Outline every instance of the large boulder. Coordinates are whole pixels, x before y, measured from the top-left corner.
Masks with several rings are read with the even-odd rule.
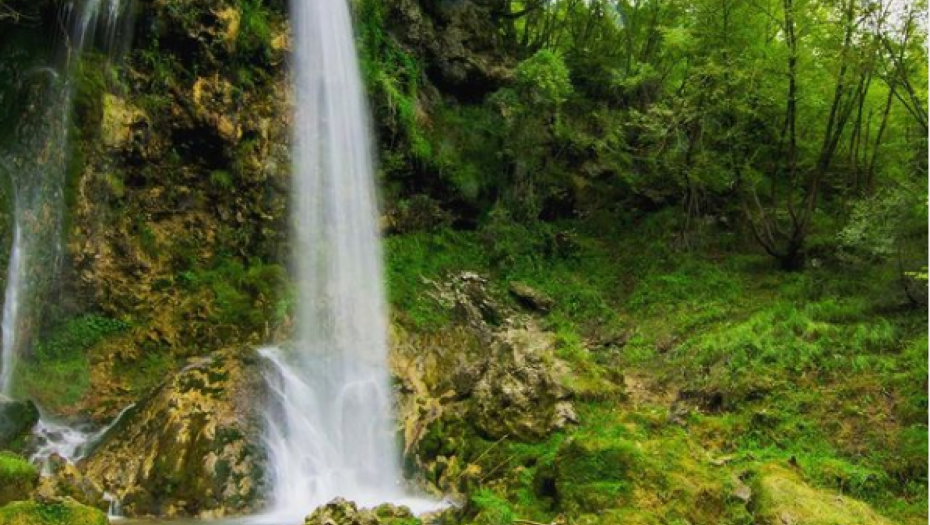
[[[30,401],[23,402],[11,400],[0,396],[0,449],[20,449],[39,418],[39,412],[35,404]]]
[[[400,413],[403,421],[407,464],[423,475],[427,481],[448,494],[463,490],[479,470],[468,462],[472,439],[536,441],[576,420],[571,391],[562,384],[567,378],[567,366],[556,356],[556,338],[533,317],[512,311],[490,291],[490,283],[482,276],[467,272],[451,276],[441,283],[431,283],[431,296],[453,316],[453,322],[439,332],[408,332],[400,324],[394,327],[392,367],[402,392]]]
[[[253,350],[228,350],[195,361],[169,379],[146,400],[127,413],[90,456],[78,466],[90,481],[117,498],[127,516],[192,516],[212,517],[256,511],[261,503],[264,454],[260,442],[261,415],[260,410],[263,397],[259,358]]]

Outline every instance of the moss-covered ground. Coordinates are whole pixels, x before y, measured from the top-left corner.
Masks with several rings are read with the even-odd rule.
[[[107,525],[109,522],[105,513],[99,510],[72,502],[60,503],[43,503],[22,501],[13,503],[0,508],[0,524],[5,525]]]
[[[612,227],[577,221],[526,227],[495,220],[477,231],[440,230],[388,238],[389,285],[398,321],[423,332],[442,328],[450,315],[424,292],[424,279],[439,280],[455,271],[475,271],[488,275],[502,300],[510,280],[525,282],[557,300],[544,323],[559,336],[561,357],[579,371],[574,389],[581,422],[538,443],[472,441],[467,453],[483,472],[470,487],[469,513],[476,522],[501,525],[527,520],[546,523],[564,514],[582,522],[759,524],[786,495],[765,495],[764,473],[785,472],[815,499],[828,500],[835,494],[866,502],[886,516],[902,523],[923,523],[927,520],[926,312],[909,308],[895,281],[880,268],[851,270],[830,261],[801,273],[780,272],[764,256],[742,246],[717,243],[695,253],[671,249],[673,238],[656,218]],[[599,376],[625,376],[625,396],[598,395]],[[834,523],[814,515],[801,517],[799,523]],[[800,504],[818,516],[825,506]]]

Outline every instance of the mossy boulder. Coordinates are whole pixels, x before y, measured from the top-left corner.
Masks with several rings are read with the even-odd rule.
[[[756,523],[762,525],[891,525],[895,523],[878,514],[867,504],[832,491],[819,489],[807,485],[796,472],[783,466],[771,464],[758,469],[753,485],[753,491],[756,496],[754,504]]]
[[[567,365],[556,357],[556,337],[534,317],[513,311],[494,295],[489,280],[475,273],[465,272],[448,277],[443,283],[432,283],[431,295],[450,315],[453,321],[441,330],[433,332],[409,331],[399,324],[394,327],[391,366],[402,394],[400,412],[404,424],[405,454],[410,475],[415,472],[445,494],[463,492],[484,476],[481,468],[469,462],[484,449],[483,440],[536,442],[577,421],[571,393],[563,384]]]
[[[58,501],[63,498],[102,510],[109,509],[110,503],[104,490],[92,480],[83,475],[75,465],[54,453],[49,459],[45,470],[33,495],[35,499],[46,501]]]
[[[355,503],[341,498],[337,498],[329,503],[319,508],[306,518],[305,525],[418,525],[422,522],[416,518],[408,508],[385,504],[373,509],[359,509]]]
[[[261,504],[264,457],[260,442],[261,412],[263,393],[259,358],[254,350],[237,350],[224,351],[196,360],[168,380],[147,399],[126,414],[114,430],[109,432],[97,449],[79,467],[93,483],[119,498],[127,516],[187,516],[218,517],[255,511]]]
[[[39,413],[35,404],[30,401],[23,402],[10,400],[0,397],[0,449],[17,449],[21,447],[32,428],[39,419]]]
[[[554,464],[555,486],[557,498],[561,507],[569,513],[593,512],[619,507],[629,500],[633,489],[634,481],[639,478],[645,466],[642,452],[635,443],[621,438],[603,438],[575,437],[565,442],[558,451]]]
[[[5,452],[0,452],[0,505],[4,505],[10,502],[27,499],[35,488],[39,478],[39,473],[36,467],[24,459],[11,453]]]
[[[67,500],[62,502],[46,503],[31,501],[23,501],[12,503],[0,509],[0,525],[109,525],[106,513],[94,508],[82,505],[73,501]]]

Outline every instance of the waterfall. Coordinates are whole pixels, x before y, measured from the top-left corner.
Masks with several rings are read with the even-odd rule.
[[[13,239],[7,275],[7,285],[5,291],[2,318],[2,352],[0,356],[0,395],[10,397],[12,384],[12,376],[16,358],[15,343],[15,323],[19,317],[18,313],[19,305],[19,294],[23,272],[22,230],[17,220],[14,226]]]
[[[51,84],[47,87],[41,106],[33,110],[17,132],[17,148],[5,164],[11,178],[13,193],[13,235],[2,314],[2,347],[0,351],[0,395],[11,397],[17,360],[31,336],[30,324],[34,315],[33,305],[39,304],[46,289],[57,274],[61,254],[60,237],[65,205],[63,194],[70,148],[69,131],[71,120],[74,77],[77,72],[77,59],[95,43],[98,27],[104,30],[102,47],[109,58],[115,56],[118,42],[128,39],[128,25],[122,25],[131,0],[77,0],[63,4],[60,16],[67,31],[61,46],[63,55],[57,71],[43,68],[36,73],[50,72]]]
[[[361,80],[350,13],[346,0],[292,0],[291,11],[295,43],[293,62],[296,103],[293,148],[292,244],[298,292],[296,342],[285,348],[264,348],[271,405],[266,412],[266,440],[272,484],[270,521],[301,520],[316,507],[342,496],[364,507],[397,501],[423,512],[437,503],[407,497],[402,486],[388,362],[388,323],[369,116]]]

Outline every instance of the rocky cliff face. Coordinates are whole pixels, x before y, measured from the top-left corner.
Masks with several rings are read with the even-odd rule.
[[[73,207],[67,243],[70,266],[68,295],[83,299],[78,308],[98,310],[111,317],[133,320],[134,329],[119,340],[98,347],[92,355],[92,384],[80,408],[106,418],[153,385],[147,380],[133,381],[120,372],[154,360],[166,364],[228,345],[266,341],[282,319],[281,294],[285,281],[290,97],[284,62],[289,42],[282,4],[207,0],[185,1],[162,0],[140,2],[134,46],[113,78],[99,77],[102,66],[86,58],[77,110],[83,127],[78,149],[84,162],[74,181]]]

